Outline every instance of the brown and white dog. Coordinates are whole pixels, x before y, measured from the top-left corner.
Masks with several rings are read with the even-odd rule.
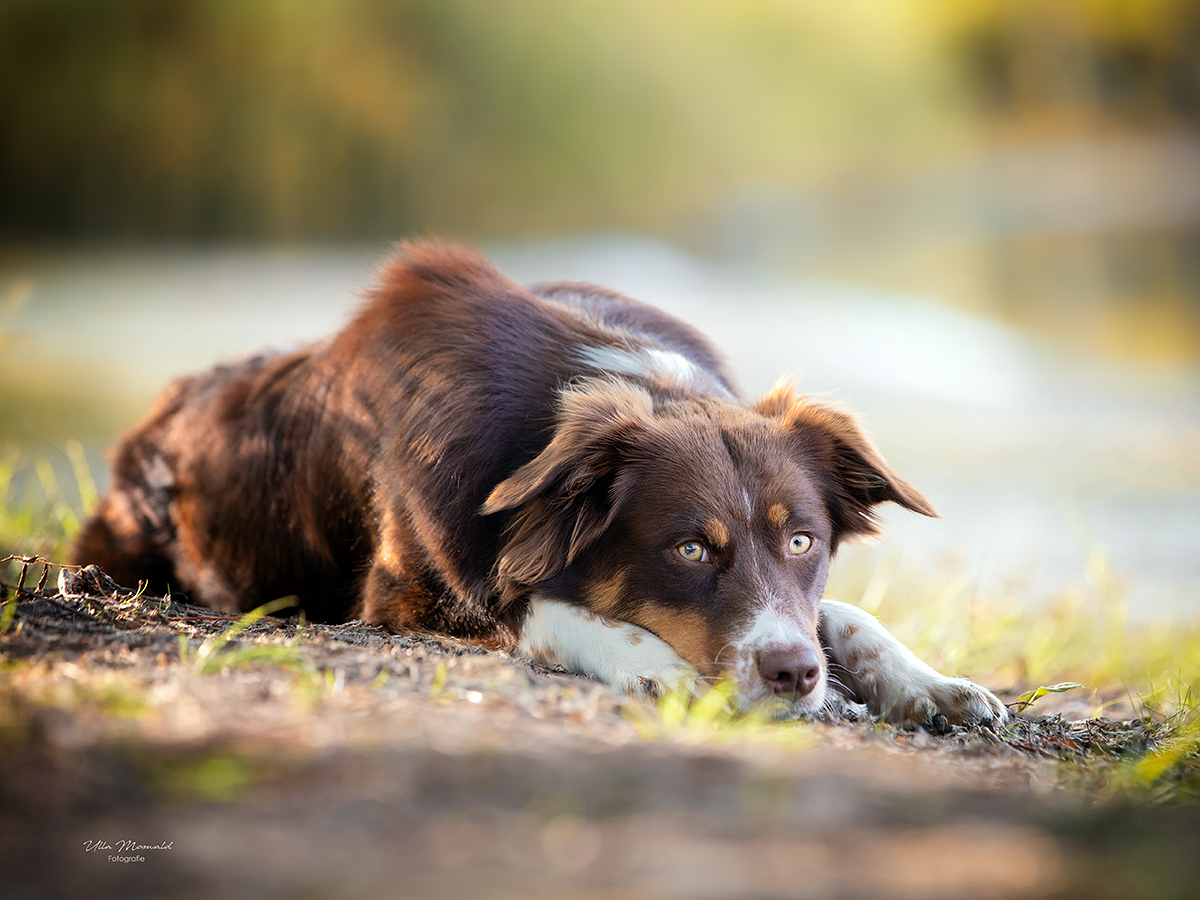
[[[1005,707],[983,687],[932,671],[860,609],[822,597],[832,554],[845,539],[875,533],[872,508],[888,500],[925,515],[937,515],[924,497],[891,470],[849,415],[795,395],[785,384],[750,406],[740,400],[708,340],[687,324],[620,294],[580,283],[515,286],[474,251],[433,243],[405,245],[386,266],[356,319],[333,339],[293,352],[258,357],[175,382],[115,452],[111,491],[75,542],[73,560],[98,564],[118,582],[176,589],[217,610],[244,611],[281,596],[296,594],[310,617],[331,622],[357,616],[396,632],[418,630],[458,636],[569,668],[625,689],[660,689],[684,678],[730,676],[743,703],[781,697],[788,716],[819,711],[834,690],[853,696],[890,721],[972,723],[1005,719]]]

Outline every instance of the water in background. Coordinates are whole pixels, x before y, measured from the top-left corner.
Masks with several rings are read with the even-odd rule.
[[[801,280],[746,266],[703,262],[651,240],[603,237],[576,241],[493,246],[490,253],[507,275],[520,282],[560,279],[596,281],[657,305],[701,328],[724,350],[747,396],[763,393],[782,375],[797,375],[802,389],[859,413],[891,464],[931,499],[944,518],[932,520],[888,508],[884,553],[899,554],[906,566],[964,572],[981,592],[1012,591],[1035,602],[1080,579],[1097,549],[1109,555],[1136,617],[1193,616],[1200,610],[1200,371],[1188,366],[1152,370],[1085,357],[1068,358],[997,322],[925,301],[841,284]],[[4,378],[19,389],[0,396],[8,432],[32,450],[55,454],[58,441],[20,401],[20,387],[56,377],[63,394],[84,397],[74,418],[59,428],[83,437],[100,475],[103,448],[119,427],[126,427],[167,379],[263,348],[309,341],[339,328],[351,315],[383,250],[64,252],[12,260],[0,266],[0,285],[23,294],[6,312]],[[839,565],[873,564],[878,555],[850,552]]]

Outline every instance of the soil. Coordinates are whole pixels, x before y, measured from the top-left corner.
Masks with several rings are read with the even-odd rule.
[[[703,717],[684,718],[581,677],[430,635],[390,635],[362,622],[333,626],[265,617],[221,643],[236,619],[166,598],[148,598],[103,581],[67,578],[64,591],[23,589],[0,643],[0,838],[6,850],[2,892],[7,897],[447,898],[697,898],[1193,897],[1200,878],[1200,806],[1121,788],[1129,759],[1164,739],[1163,724],[1018,712],[1003,729],[899,730],[860,718],[723,728]]]

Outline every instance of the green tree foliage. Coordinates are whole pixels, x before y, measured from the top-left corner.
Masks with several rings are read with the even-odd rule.
[[[651,225],[740,176],[784,174],[813,154],[829,155],[874,133],[898,136],[923,113],[913,104],[929,74],[887,43],[843,20],[807,14],[780,0],[742,4],[669,0],[587,0],[566,4],[544,0],[338,0],[286,3],[263,0],[11,0],[0,7],[0,105],[6,120],[0,148],[0,236],[379,237],[432,227],[517,231],[612,225]]]
[[[1200,110],[1200,16],[1186,0],[974,0],[968,4],[936,0],[745,0],[244,0],[5,0],[0,12],[0,237],[277,238],[383,238],[429,229],[512,235],[615,226],[651,229],[680,224],[734,187],[801,184],[850,161],[918,157],[978,126],[978,117],[1019,118],[1097,106],[1103,115]]]

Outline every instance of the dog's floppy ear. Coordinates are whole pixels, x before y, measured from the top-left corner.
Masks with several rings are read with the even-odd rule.
[[[791,382],[782,381],[755,405],[756,412],[777,420],[796,440],[802,459],[818,465],[831,521],[835,548],[845,537],[874,535],[879,532],[872,510],[877,504],[889,501],[926,516],[937,517],[938,513],[925,497],[890,468],[852,416],[833,407],[817,403],[796,394]]]
[[[483,514],[515,510],[495,570],[502,606],[512,601],[529,588],[557,574],[603,534],[617,514],[621,502],[620,477],[637,444],[637,435],[650,423],[653,401],[644,389],[618,381],[591,379],[562,392],[554,435],[546,449],[495,488],[482,507]]]

